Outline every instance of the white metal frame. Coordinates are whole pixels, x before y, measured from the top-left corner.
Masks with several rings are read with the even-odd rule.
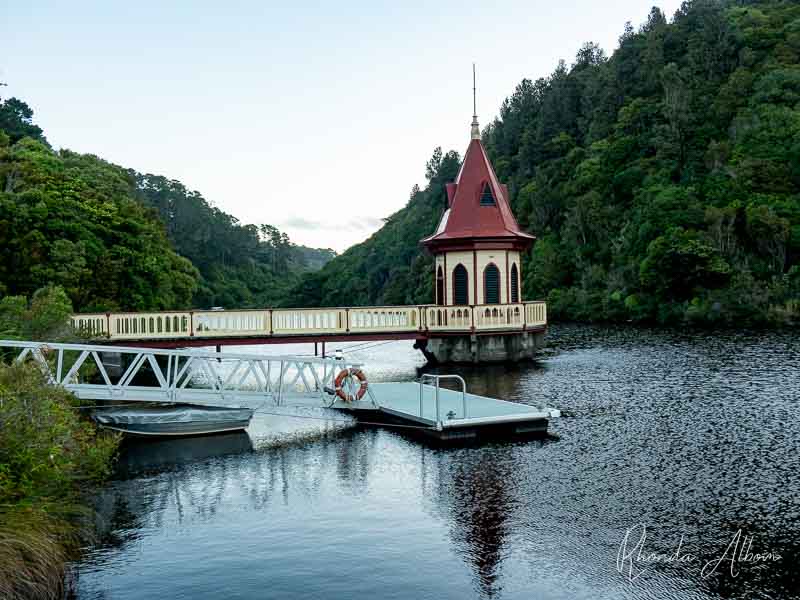
[[[16,363],[31,360],[38,364],[50,383],[62,386],[83,400],[112,400],[207,404],[245,403],[249,401],[271,399],[278,406],[288,399],[317,399],[324,405],[330,405],[325,388],[332,387],[337,373],[343,369],[358,368],[363,365],[343,359],[304,357],[287,355],[277,356],[214,352],[210,351],[153,349],[116,346],[0,340],[0,349],[14,350]],[[109,353],[127,357],[125,369],[118,378],[110,376],[101,355]],[[92,383],[79,379],[80,369],[86,365],[96,368],[103,383]],[[147,364],[156,382],[152,385],[134,385],[133,381]]]

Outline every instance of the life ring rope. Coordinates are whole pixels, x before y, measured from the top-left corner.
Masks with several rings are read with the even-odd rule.
[[[366,376],[361,369],[353,368],[348,369],[343,369],[337,376],[335,382],[335,391],[338,397],[344,401],[349,403],[357,400],[361,400],[365,394],[368,388],[368,384]],[[345,380],[352,377],[357,378],[360,382],[359,388],[354,395],[345,392],[343,385]]]

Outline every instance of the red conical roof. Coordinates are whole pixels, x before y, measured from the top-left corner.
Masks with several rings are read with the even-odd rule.
[[[488,157],[479,138],[475,135],[469,145],[456,181],[447,185],[448,209],[444,212],[435,233],[420,242],[435,251],[436,247],[457,245],[461,243],[488,242],[500,242],[511,243],[516,247],[527,248],[534,241],[535,237],[520,230],[509,204],[507,186],[499,183]],[[486,194],[489,190],[494,198],[493,204]],[[480,202],[483,194],[489,202]]]

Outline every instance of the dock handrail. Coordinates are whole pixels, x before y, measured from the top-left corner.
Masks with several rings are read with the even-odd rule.
[[[462,408],[463,418],[467,418],[466,387],[466,382],[461,376],[453,374],[438,375],[436,374],[423,374],[420,378],[419,385],[420,418],[423,418],[423,385],[426,378],[435,380],[435,410],[437,427],[440,422],[440,412],[439,395],[440,381],[443,379],[453,379],[461,382],[462,394]]]

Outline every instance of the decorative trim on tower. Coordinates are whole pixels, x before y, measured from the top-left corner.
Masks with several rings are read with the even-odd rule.
[[[471,139],[476,139],[480,141],[481,137],[479,124],[477,119],[477,115],[473,115],[473,120],[471,124]]]

